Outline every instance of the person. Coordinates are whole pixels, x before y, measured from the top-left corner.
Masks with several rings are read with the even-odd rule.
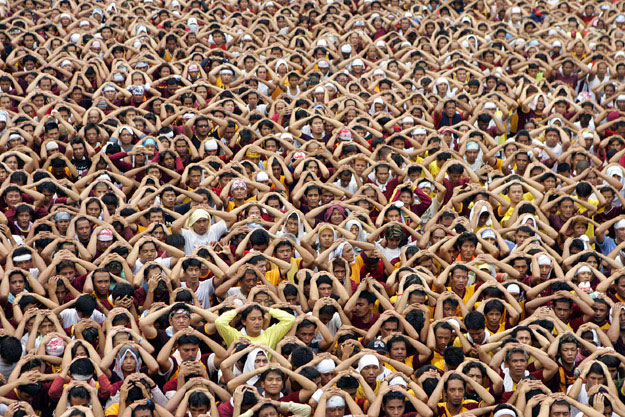
[[[625,273],[625,94],[624,12],[622,2],[591,1],[578,8],[566,2],[536,0],[379,2],[273,1],[238,0],[207,5],[198,0],[133,2],[0,0],[0,414],[10,417],[39,415],[65,417],[307,416],[544,417],[625,415]]]

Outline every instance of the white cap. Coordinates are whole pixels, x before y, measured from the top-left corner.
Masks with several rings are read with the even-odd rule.
[[[485,109],[497,109],[497,106],[492,102],[486,102],[483,107]]]
[[[123,82],[125,79],[123,74],[118,72],[118,73],[113,74],[112,80],[115,82]]]
[[[625,95],[623,94],[619,95],[618,95],[616,99],[616,101],[625,101]]]
[[[362,59],[358,58],[353,61],[352,62],[352,66],[364,66],[364,63]]]
[[[357,372],[361,372],[365,367],[370,366],[376,366],[379,368],[380,364],[378,359],[375,355],[371,354],[365,354],[358,362]]]
[[[341,52],[346,53],[350,53],[352,52],[352,48],[351,45],[347,44],[341,47]]]
[[[513,7],[511,10],[511,14],[520,14],[522,13],[521,8],[517,7]]]
[[[48,142],[45,147],[46,150],[49,151],[58,150],[59,148],[58,144],[57,143],[52,141],[53,142]]]
[[[625,21],[625,15],[618,15],[615,20],[615,22],[620,23],[624,23]]]
[[[468,143],[466,147],[466,150],[469,151],[479,150],[479,145],[475,142],[472,141]]]
[[[590,268],[589,267],[584,265],[577,269],[576,273],[575,273],[576,275],[582,273],[588,272],[588,273],[592,272]]]
[[[75,33],[70,36],[70,41],[73,43],[78,43],[80,41],[81,37],[81,35],[77,33]]]
[[[329,63],[327,61],[323,60],[319,62],[318,65],[319,68],[329,68]]]
[[[520,294],[521,290],[520,286],[517,284],[513,284],[515,283],[508,285],[506,288],[507,292],[511,294]]]
[[[73,65],[71,61],[66,59],[64,60],[63,60],[60,66],[62,67],[67,66],[68,66],[68,65],[73,67]]]
[[[386,43],[384,41],[380,40],[376,42],[375,46],[380,48],[384,48],[386,45]]]
[[[625,219],[623,219],[619,221],[614,225],[615,230],[625,228]]]
[[[207,141],[206,141],[204,146],[206,151],[213,151],[218,149],[218,145],[216,141],[217,140],[211,139]]]
[[[491,229],[486,229],[482,231],[481,236],[484,239],[489,238],[496,239],[496,235],[495,232]]]
[[[323,87],[322,86],[318,86],[314,89],[313,93],[317,94],[318,93],[324,93],[325,91]]]
[[[256,176],[256,181],[262,182],[270,180],[268,174],[264,171],[259,171],[257,175]]]
[[[547,265],[552,266],[552,261],[550,257],[545,254],[540,254],[537,260],[539,265]]]
[[[414,135],[418,135],[421,134],[426,135],[427,133],[426,129],[423,127],[417,127],[417,128],[413,130],[412,134]]]
[[[326,401],[326,408],[332,408],[345,407],[345,401],[343,397],[336,395],[335,395],[331,397]]]
[[[325,39],[321,39],[317,41],[317,46],[320,47],[327,47],[328,45],[327,41]]]
[[[558,40],[554,40],[556,41],[553,41],[551,45],[553,46],[551,47],[562,47],[562,43]]]
[[[379,68],[375,70],[374,69],[373,74],[374,76],[379,75],[384,76],[386,75],[384,71],[385,70],[383,70]]]
[[[414,123],[414,119],[412,117],[408,116],[402,118],[400,124],[410,123]]]
[[[332,372],[335,370],[336,366],[335,362],[331,359],[324,359],[318,363],[316,367],[317,371],[321,373],[322,374],[327,374]]]

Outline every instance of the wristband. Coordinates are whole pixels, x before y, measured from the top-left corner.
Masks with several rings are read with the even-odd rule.
[[[139,339],[137,343],[140,344],[144,339],[145,341],[145,337],[141,337],[143,338]]]

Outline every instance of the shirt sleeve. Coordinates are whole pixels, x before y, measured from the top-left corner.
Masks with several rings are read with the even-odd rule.
[[[236,317],[237,313],[236,309],[232,309],[220,315],[215,321],[215,325],[218,332],[223,339],[227,347],[236,339],[241,336],[241,333],[232,327],[230,326],[230,322]],[[294,321],[294,317],[289,314],[293,319]],[[281,335],[277,340],[282,337]]]
[[[279,309],[275,309],[271,308],[273,309],[269,309],[269,314],[280,322],[276,324],[267,329],[266,332],[268,339],[268,344],[273,350],[277,344],[288,332],[292,326],[295,321],[295,317],[289,313]]]

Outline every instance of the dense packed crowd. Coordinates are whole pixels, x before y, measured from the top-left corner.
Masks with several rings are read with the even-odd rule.
[[[273,417],[280,416],[317,417],[625,417],[625,2],[598,0],[264,0],[0,0],[0,415],[7,417]]]

